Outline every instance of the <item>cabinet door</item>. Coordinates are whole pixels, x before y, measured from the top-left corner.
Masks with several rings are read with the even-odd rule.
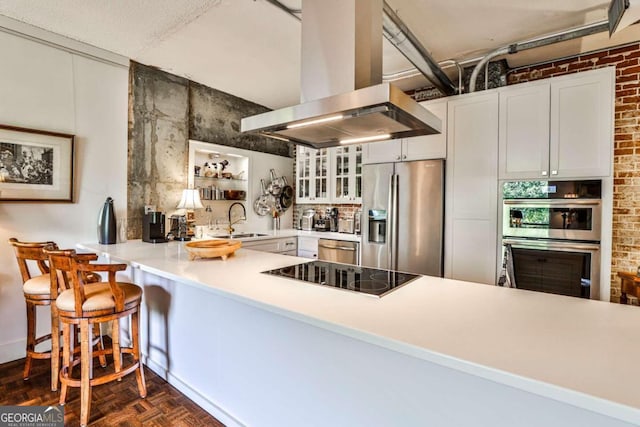
[[[296,181],[296,203],[329,203],[331,198],[330,185],[331,184],[329,176],[330,172],[330,160],[328,148],[316,150],[307,147],[297,146]]]
[[[550,174],[552,178],[572,178],[606,176],[610,176],[612,154],[614,89],[615,67],[609,67],[604,69],[577,74],[551,81],[551,122],[550,145]]]
[[[507,87],[500,90],[499,99],[499,179],[546,179],[549,174],[549,123],[550,101],[550,87],[548,81],[540,84],[527,85],[523,87]]]
[[[296,162],[296,203],[311,203],[312,168],[311,170],[312,162],[312,150],[306,147],[299,146],[297,147]]]
[[[440,134],[428,135],[402,139],[402,161],[434,159],[441,159],[446,158],[447,120],[447,99],[437,99],[439,100],[421,102],[420,104],[440,119],[442,123],[442,130]]]
[[[312,192],[311,201],[315,203],[330,203],[331,197],[331,192],[330,187],[331,183],[330,176],[331,171],[330,166],[330,159],[329,150],[325,148],[322,149],[314,150],[313,166],[312,170],[313,174]]]
[[[361,199],[362,175],[362,145],[350,145],[346,146],[335,147],[329,150],[332,152],[331,161],[333,172],[332,178],[333,182],[333,191],[332,203],[360,203]]]
[[[384,163],[400,161],[402,154],[402,139],[397,139],[395,140],[367,143],[363,147],[363,164],[367,164]]]
[[[447,150],[449,158],[446,168],[445,263],[445,277],[485,283],[495,283],[497,266],[498,238],[497,230],[498,212],[497,154],[498,148],[498,93],[494,91],[485,92],[463,96],[448,102],[448,121]]]

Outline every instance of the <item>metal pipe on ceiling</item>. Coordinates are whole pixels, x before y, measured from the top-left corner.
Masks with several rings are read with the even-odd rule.
[[[410,31],[388,4],[384,1],[383,12],[383,31],[385,38],[395,46],[433,85],[445,95],[455,95],[458,91],[455,86],[424,47]]]
[[[297,15],[301,14],[301,10],[295,9],[291,9],[277,0],[265,0],[269,3],[293,17],[299,21],[301,21],[301,17]]]
[[[525,50],[539,47],[574,39],[609,30],[609,24],[607,20],[604,20],[578,27],[539,37],[525,41],[514,43],[497,49],[484,56],[476,65],[471,75],[469,87],[469,92],[474,92],[476,89],[477,78],[483,66],[491,60],[499,56],[516,53]]]

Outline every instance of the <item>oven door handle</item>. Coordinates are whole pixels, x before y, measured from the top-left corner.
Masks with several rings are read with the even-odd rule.
[[[600,245],[596,243],[581,243],[548,241],[525,241],[518,239],[508,239],[506,238],[502,240],[503,246],[508,244],[515,247],[537,249],[577,250],[580,251],[596,251],[600,250]]]

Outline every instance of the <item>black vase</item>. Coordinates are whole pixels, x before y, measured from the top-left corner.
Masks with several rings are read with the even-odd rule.
[[[100,212],[98,220],[98,240],[100,244],[116,244],[116,221],[113,203],[113,199],[108,196]]]

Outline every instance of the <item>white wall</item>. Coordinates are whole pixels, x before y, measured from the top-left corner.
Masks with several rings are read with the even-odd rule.
[[[127,192],[128,67],[111,62],[98,60],[87,55],[75,53],[71,49],[45,43],[5,30],[4,21],[0,23],[0,54],[2,58],[0,69],[0,124],[74,134],[76,144],[75,203],[38,203],[0,202],[0,325],[0,363],[25,357],[26,317],[19,273],[12,248],[7,242],[10,237],[31,241],[54,240],[63,248],[73,247],[77,242],[97,240],[97,216],[105,198],[109,196],[114,199],[117,218],[126,217]],[[48,309],[38,309],[38,330],[49,331]],[[69,46],[77,46],[78,42],[70,42]],[[56,43],[60,43],[60,37],[56,36]],[[38,36],[42,37],[42,31],[37,31]]]

